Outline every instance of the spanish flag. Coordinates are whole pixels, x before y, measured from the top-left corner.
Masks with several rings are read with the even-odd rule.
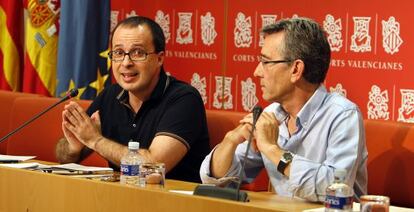
[[[25,1],[28,14],[28,19],[26,22],[26,37],[25,35],[26,52],[24,65],[23,92],[37,93],[49,96],[55,96],[56,86],[57,45],[58,43],[59,18],[60,10],[60,0],[28,0]]]
[[[22,57],[23,53],[22,43],[23,35],[23,6],[22,1],[18,0],[0,0],[0,89],[7,90],[20,91],[20,78],[23,65],[23,61]]]

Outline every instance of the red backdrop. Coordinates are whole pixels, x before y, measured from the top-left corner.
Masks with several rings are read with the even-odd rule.
[[[412,19],[411,9],[414,3],[410,1],[399,1],[383,0],[372,3],[357,1],[298,0],[294,2],[277,0],[218,0],[204,1],[182,0],[158,0],[139,3],[134,0],[112,1],[112,27],[120,20],[130,15],[143,15],[154,19],[161,25],[168,40],[165,67],[168,72],[180,79],[189,82],[198,89],[204,98],[206,109],[219,109],[239,111],[249,111],[257,102],[264,106],[268,104],[262,100],[258,82],[252,75],[257,64],[261,46],[260,29],[265,25],[281,19],[296,16],[310,17],[320,23],[326,29],[332,52],[332,62],[325,85],[329,91],[341,93],[358,104],[365,118],[372,119],[397,120],[404,122],[414,122],[414,79],[413,68],[414,62],[410,57],[409,52],[414,52],[414,31],[412,27]]]

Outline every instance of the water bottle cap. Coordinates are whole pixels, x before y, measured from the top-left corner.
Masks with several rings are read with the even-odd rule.
[[[346,169],[335,169],[334,174],[335,177],[341,178],[346,176]]]
[[[139,142],[129,142],[128,144],[128,148],[131,149],[138,150],[140,145],[139,146]]]

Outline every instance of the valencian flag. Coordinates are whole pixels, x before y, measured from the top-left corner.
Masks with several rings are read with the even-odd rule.
[[[56,74],[57,52],[58,35],[59,25],[60,0],[26,0],[25,3],[28,13],[28,19],[26,22],[26,37],[25,35],[26,52],[24,64],[23,91],[26,92],[37,93],[49,96],[54,96],[56,88]]]
[[[0,89],[17,91],[20,90],[20,76],[23,69],[23,50],[22,46],[23,34],[23,5],[21,0],[0,0],[0,73]]]
[[[57,95],[61,95],[69,89],[74,88],[79,88],[79,97],[83,99],[93,99],[103,88],[105,82],[109,83],[108,76],[107,54],[109,43],[110,21],[110,0],[62,0],[61,9],[59,42],[58,57],[58,78]]]

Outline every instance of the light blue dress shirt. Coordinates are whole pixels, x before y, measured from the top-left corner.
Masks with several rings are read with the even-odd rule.
[[[247,182],[251,182],[262,168],[265,167],[276,193],[283,196],[295,196],[312,201],[324,201],[326,188],[334,181],[334,169],[347,169],[346,183],[354,188],[354,198],[358,199],[359,196],[367,193],[367,170],[366,166],[368,153],[366,149],[364,128],[362,115],[356,105],[344,97],[336,93],[328,93],[322,84],[298,113],[296,123],[297,131],[289,137],[286,121],[288,115],[278,103],[273,103],[265,108],[264,112],[273,112],[280,123],[278,145],[281,149],[292,152],[294,156],[291,165],[289,178],[283,175],[277,171],[277,164],[273,164],[265,155],[250,150],[242,178]],[[247,145],[247,141],[238,146],[231,166],[225,177],[238,176]],[[200,169],[200,175],[203,182],[211,183],[218,180],[210,176],[210,163],[213,150],[204,160]]]

